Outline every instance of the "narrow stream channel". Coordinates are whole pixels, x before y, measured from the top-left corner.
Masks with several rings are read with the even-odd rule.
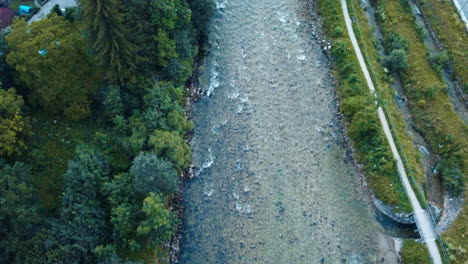
[[[305,0],[230,0],[218,3],[218,10],[210,28],[210,50],[200,70],[201,85],[208,95],[193,106],[195,129],[192,143],[194,163],[199,167],[195,178],[188,183],[184,192],[186,210],[184,219],[181,263],[207,264],[278,263],[397,263],[392,239],[386,235],[376,219],[367,194],[360,185],[356,169],[347,159],[333,95],[334,88],[325,56],[311,35],[312,20]]]

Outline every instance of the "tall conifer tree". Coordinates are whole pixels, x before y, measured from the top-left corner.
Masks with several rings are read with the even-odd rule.
[[[107,69],[107,79],[114,81],[121,81],[126,78],[130,77],[135,67],[133,52],[134,46],[126,39],[125,32],[125,28],[123,25],[123,15],[120,9],[120,0],[79,0],[83,10],[83,24],[85,28],[90,34],[97,61]]]

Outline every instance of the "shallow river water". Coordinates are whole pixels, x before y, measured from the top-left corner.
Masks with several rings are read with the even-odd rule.
[[[343,136],[340,131],[336,105],[333,99],[333,85],[326,59],[311,34],[312,20],[305,0],[229,0],[218,4],[217,14],[210,27],[210,50],[200,70],[201,87],[209,94],[194,105],[193,114],[195,129],[192,144],[194,162],[199,168],[194,179],[187,183],[184,195],[186,209],[185,214],[181,263],[212,264],[275,263],[396,263],[392,247],[393,241],[385,234],[376,220],[367,196],[359,185],[359,177],[353,165],[346,161],[346,150],[342,147]]]

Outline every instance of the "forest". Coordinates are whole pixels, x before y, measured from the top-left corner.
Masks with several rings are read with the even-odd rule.
[[[194,125],[185,116],[186,95],[185,84],[193,70],[194,61],[206,52],[207,25],[216,8],[213,0],[78,0],[78,6],[63,11],[56,7],[46,18],[29,24],[25,19],[15,18],[13,25],[0,33],[0,263],[167,263],[168,243],[179,222],[176,212],[172,210],[171,201],[177,191],[182,175],[191,159],[191,152],[185,138]]]

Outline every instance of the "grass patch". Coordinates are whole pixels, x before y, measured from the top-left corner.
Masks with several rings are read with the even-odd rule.
[[[451,61],[453,65],[456,77],[459,79],[463,87],[464,92],[468,94],[468,56],[466,48],[468,47],[468,35],[464,24],[461,20],[452,1],[428,0],[419,0],[420,5],[428,22],[437,35],[441,43],[448,52]]]
[[[430,264],[431,262],[427,248],[424,244],[416,242],[415,240],[404,240],[403,246],[401,252],[403,263],[408,264]]]
[[[395,162],[377,116],[377,108],[374,103],[374,96],[370,93],[348,35],[346,29],[339,0],[319,0],[319,11],[323,19],[325,32],[332,41],[332,52],[336,61],[334,65],[334,72],[339,82],[337,93],[340,98],[341,110],[345,117],[345,122],[348,129],[348,134],[356,151],[356,158],[364,167],[367,181],[377,197],[387,204],[394,206],[397,211],[411,212],[411,208],[397,171]]]
[[[442,235],[446,243],[446,247],[448,250],[449,256],[451,260],[451,263],[458,264],[466,264],[466,260],[468,260],[468,251],[467,247],[468,231],[468,218],[467,207],[466,204],[456,220],[449,229],[449,230]],[[466,185],[464,189],[468,189]]]
[[[47,113],[37,112],[32,117],[32,130],[34,134],[27,143],[30,150],[25,155],[25,159],[32,165],[33,183],[39,195],[42,205],[49,213],[59,208],[61,203],[60,196],[63,191],[63,182],[62,178],[67,168],[68,161],[74,158],[75,149],[78,144],[89,142],[92,140],[95,132],[98,128],[94,120],[85,120],[77,122],[69,121],[59,116],[54,117]]]

